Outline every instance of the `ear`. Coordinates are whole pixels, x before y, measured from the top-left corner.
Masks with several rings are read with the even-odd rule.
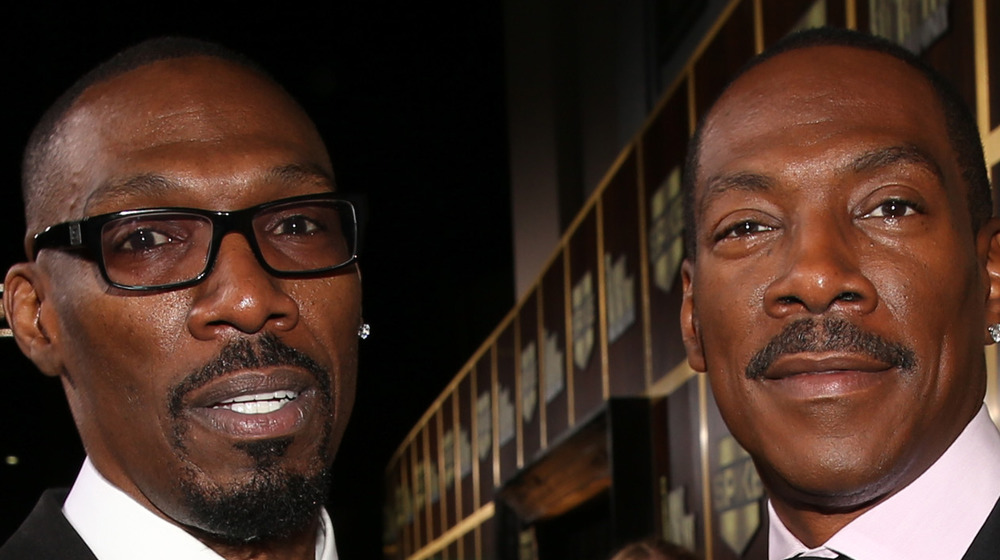
[[[64,373],[64,363],[49,333],[55,332],[55,325],[49,323],[45,305],[45,292],[43,279],[34,263],[17,263],[8,272],[4,283],[3,304],[4,312],[19,348],[45,375],[58,376]]]
[[[682,337],[690,367],[696,371],[705,372],[707,368],[704,352],[701,342],[700,329],[693,296],[694,272],[694,267],[690,260],[684,259],[681,269],[683,292],[683,296],[680,315]]]

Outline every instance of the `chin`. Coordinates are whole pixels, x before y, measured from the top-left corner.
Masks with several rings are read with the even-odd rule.
[[[307,473],[289,472],[277,462],[259,466],[248,476],[239,481],[225,484],[209,483],[191,473],[180,483],[188,525],[216,542],[233,545],[270,542],[287,538],[314,527],[328,494],[332,468],[328,463]]]
[[[876,462],[874,468],[872,463],[859,456],[842,454],[817,454],[811,455],[815,460],[807,465],[799,464],[773,468],[761,468],[758,461],[758,471],[766,488],[773,499],[782,501],[798,509],[830,513],[845,513],[867,508],[886,498],[905,484],[900,484],[900,475],[881,468],[882,463]]]

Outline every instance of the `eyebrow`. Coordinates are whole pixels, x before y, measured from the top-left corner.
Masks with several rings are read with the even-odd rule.
[[[145,197],[156,198],[183,187],[182,183],[169,177],[156,173],[143,173],[110,183],[97,189],[86,199],[85,208],[89,208],[97,204],[118,198],[132,197],[137,195]],[[270,168],[263,173],[263,181],[274,181],[287,184],[309,182],[326,187],[331,191],[335,190],[333,177],[320,166],[312,164],[301,164],[293,163]]]
[[[880,148],[863,153],[856,157],[838,171],[843,174],[844,170],[854,174],[872,173],[899,164],[911,164],[923,168],[934,175],[943,183],[944,177],[940,167],[932,157],[922,150],[913,145],[900,145]],[[776,182],[774,178],[759,173],[743,171],[731,174],[716,175],[707,180],[704,193],[698,202],[699,211],[703,210],[713,199],[733,190],[752,192],[764,192],[770,190]]]
[[[925,169],[933,174],[940,180],[944,180],[943,172],[934,159],[922,150],[912,145],[886,147],[867,152],[854,159],[850,167],[854,173],[865,173],[877,171],[900,163],[916,165]]]
[[[707,179],[705,190],[698,203],[699,214],[711,201],[711,200],[733,190],[751,192],[761,192],[769,190],[774,186],[775,180],[767,175],[751,172],[737,172],[739,173],[717,175]]]

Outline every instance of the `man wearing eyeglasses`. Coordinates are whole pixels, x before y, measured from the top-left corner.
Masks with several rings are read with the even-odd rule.
[[[216,46],[185,40],[154,40],[124,52],[82,78],[45,114],[28,143],[23,172],[29,261],[15,265],[7,274],[4,307],[19,347],[44,374],[60,378],[88,457],[71,491],[48,491],[23,526],[0,551],[0,558],[239,558],[332,559],[337,557],[329,518],[323,508],[329,473],[354,400],[357,340],[368,333],[360,312],[361,288],[356,259],[356,221],[352,205],[336,195],[330,158],[314,126],[299,106],[254,64]]]

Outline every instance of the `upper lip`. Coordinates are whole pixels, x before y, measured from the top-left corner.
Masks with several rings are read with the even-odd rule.
[[[801,374],[826,373],[850,371],[854,371],[874,373],[891,369],[893,365],[881,360],[861,354],[850,354],[825,352],[815,353],[804,353],[786,354],[777,358],[763,375],[763,379],[782,379]]]
[[[209,408],[226,400],[242,396],[286,390],[301,394],[315,387],[315,381],[309,373],[298,368],[290,367],[276,367],[263,370],[243,371],[223,376],[193,390],[183,399],[186,404],[185,408]]]

